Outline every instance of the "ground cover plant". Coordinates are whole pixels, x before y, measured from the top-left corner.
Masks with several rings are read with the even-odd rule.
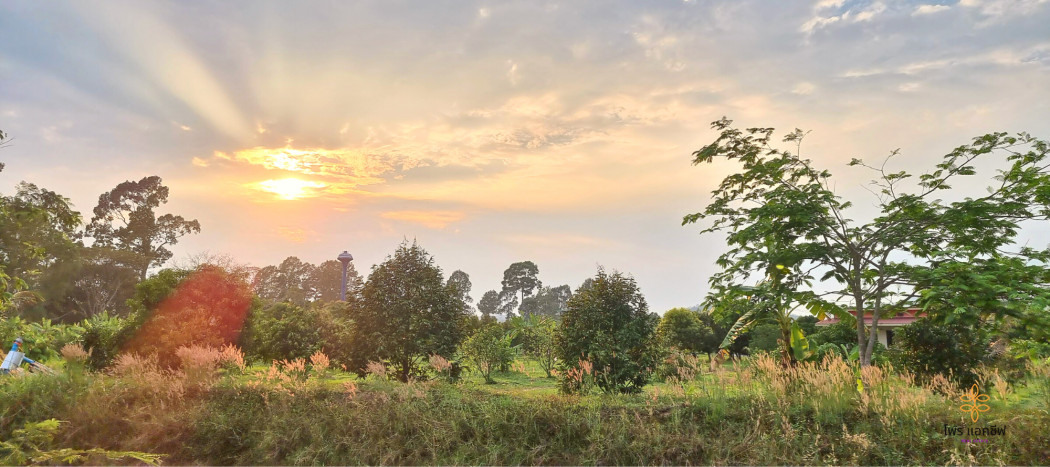
[[[95,373],[82,370],[84,355],[68,348],[64,370],[55,375],[28,374],[0,382],[0,436],[7,440],[33,423],[62,421],[52,432],[54,449],[155,455],[166,464],[713,464],[1044,464],[1050,455],[1044,435],[1050,427],[1050,362],[1030,363],[1030,377],[1012,385],[990,370],[979,373],[979,386],[991,396],[977,425],[958,406],[966,391],[942,376],[920,385],[910,373],[880,366],[859,367],[835,356],[785,369],[771,356],[750,357],[709,371],[697,366],[679,368],[667,382],[651,384],[638,394],[563,395],[537,362],[523,359],[513,363],[511,372],[491,372],[492,385],[478,372],[469,372],[456,384],[439,377],[403,382],[392,380],[381,363],[364,377],[329,368],[322,357],[247,367],[237,348],[182,348],[180,369],[165,368],[152,359],[123,354],[108,372]],[[974,437],[946,432],[945,427],[988,426],[1002,427],[1004,433]],[[139,462],[146,458],[131,457],[107,462]],[[987,439],[986,443],[960,442],[969,438]],[[55,461],[44,457],[26,463]]]

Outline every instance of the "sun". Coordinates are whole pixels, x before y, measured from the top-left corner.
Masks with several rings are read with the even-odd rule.
[[[292,200],[310,197],[314,197],[320,195],[319,191],[328,185],[320,182],[302,180],[294,178],[286,178],[277,180],[268,180],[258,183],[257,186],[261,190],[275,194],[281,199]]]

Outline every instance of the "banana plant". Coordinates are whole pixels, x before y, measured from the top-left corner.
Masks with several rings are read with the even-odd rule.
[[[751,306],[732,326],[720,346],[723,353],[741,336],[748,332],[757,323],[764,320],[776,322],[780,328],[781,362],[786,367],[798,362],[816,359],[818,354],[811,348],[808,340],[790,312],[797,308],[804,308],[821,320],[825,319],[830,315],[845,320],[854,319],[841,305],[826,301],[810,291],[797,291],[799,282],[805,280],[803,275],[795,272],[790,267],[780,264],[775,264],[767,269],[767,280],[754,287],[737,286],[725,289],[721,295],[726,298],[746,297]]]

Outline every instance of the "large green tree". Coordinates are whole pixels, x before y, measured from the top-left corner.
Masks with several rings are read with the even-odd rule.
[[[457,289],[462,300],[467,303],[473,302],[473,298],[469,295],[473,287],[468,274],[461,270],[455,270],[449,277],[447,283]]]
[[[477,306],[478,310],[482,315],[484,317],[490,317],[499,313],[500,305],[499,293],[494,290],[491,290],[484,293],[479,301]]]
[[[462,339],[461,319],[466,308],[456,287],[445,283],[441,270],[430,255],[417,243],[400,245],[392,256],[374,267],[362,291],[362,305],[354,316],[353,365],[355,370],[361,371],[369,361],[385,361],[392,365],[401,382],[422,374],[427,357],[434,354],[449,356],[453,354]]]
[[[37,295],[28,290],[28,286],[22,278],[10,275],[5,268],[4,263],[0,262],[0,318],[5,317],[10,309],[15,308],[25,303],[32,303],[37,301]],[[0,216],[6,217],[10,215],[10,208],[5,201],[0,204]],[[0,130],[0,149],[10,142],[9,135]],[[5,165],[0,162],[0,172],[4,169]]]
[[[312,354],[321,349],[322,339],[319,325],[316,314],[309,310],[287,302],[276,302],[252,311],[246,320],[243,332],[239,337],[239,342],[249,356],[267,363],[279,360],[308,359]]]
[[[538,277],[538,266],[531,261],[524,261],[511,264],[504,272],[502,283],[502,289],[501,293],[507,296],[515,296],[520,293],[521,299],[517,304],[524,304],[526,298],[531,295],[542,285]]]
[[[127,300],[133,296],[139,275],[138,266],[142,263],[142,259],[137,253],[109,248],[91,247],[82,250],[80,267],[72,281],[69,301],[77,316],[86,318],[106,312],[118,316],[128,315]]]
[[[95,246],[115,248],[135,252],[145,259],[138,269],[140,278],[145,278],[150,267],[159,266],[172,257],[172,253],[167,247],[175,245],[182,236],[201,232],[198,220],[187,220],[179,215],[165,214],[158,217],[155,210],[168,201],[169,189],[158,176],[148,176],[136,182],[128,181],[119,184],[112,190],[101,195],[85,232],[87,236],[93,238]]]
[[[73,207],[69,199],[56,193],[25,182],[18,184],[16,195],[0,197],[0,262],[9,274],[24,279],[28,287],[36,292],[43,301],[40,305],[44,313],[56,317],[61,317],[69,287],[77,272],[81,247],[74,240],[81,222],[81,216]]]
[[[712,298],[750,296],[757,310],[788,317],[792,308],[805,305],[818,315],[830,312],[846,318],[844,307],[815,293],[814,282],[821,281],[854,310],[862,310],[872,321],[869,329],[863,320],[856,320],[860,363],[870,364],[880,317],[893,314],[918,300],[924,308],[944,320],[1019,313],[1029,302],[1045,303],[1048,294],[1046,266],[1050,252],[1014,246],[1022,221],[1048,219],[1050,200],[1050,167],[1047,143],[1027,135],[987,134],[949,152],[932,170],[915,178],[909,172],[887,170],[888,162],[872,167],[855,158],[850,164],[874,170],[873,191],[878,214],[868,221],[855,221],[846,214],[851,205],[832,190],[829,171],[818,169],[800,154],[804,132],[796,130],[783,139],[794,147],[782,150],[772,145],[773,128],[736,129],[725,117],[712,125],[720,134],[714,142],[693,153],[693,164],[727,160],[741,164],[740,170],[726,177],[713,193],[711,202],[700,212],[686,216],[682,223],[707,222],[704,232],[725,231],[730,249],[717,260],[723,270],[711,278]],[[984,195],[951,189],[953,184],[989,185]],[[997,175],[974,180],[978,165],[1000,170]],[[743,288],[743,283],[759,278],[759,287]]]
[[[148,302],[155,300],[161,295],[166,295],[155,307],[144,301],[136,300],[135,308],[141,306],[150,311],[140,327],[126,344],[129,351],[145,354],[155,354],[165,366],[177,365],[176,351],[181,347],[195,345],[207,347],[219,347],[238,342],[245,320],[256,303],[247,275],[240,271],[213,265],[202,265],[178,282],[167,294],[162,293],[175,281],[165,281],[155,290],[149,290]],[[137,313],[136,320],[143,318],[144,313]],[[153,278],[161,277],[162,271]]]
[[[528,298],[523,301],[520,307],[521,316],[539,315],[554,318],[560,318],[561,314],[565,311],[568,301],[572,295],[571,288],[567,285],[563,285],[558,287],[553,287],[541,286],[536,295]]]
[[[674,308],[665,312],[657,328],[657,334],[664,345],[677,348],[689,352],[702,352],[714,331],[700,319],[699,313],[685,308]]]
[[[311,301],[315,293],[311,279],[315,277],[316,271],[315,266],[294,256],[289,256],[276,266],[267,266],[260,269],[256,272],[254,279],[255,292],[261,298],[275,302],[288,302],[302,306]],[[341,281],[341,264],[339,272]]]
[[[316,266],[312,271],[308,280],[306,289],[312,291],[312,300],[327,302],[339,300],[342,286],[342,264],[337,260],[327,260]],[[353,301],[358,299],[364,282],[352,262],[347,265],[347,301]]]
[[[607,392],[639,393],[651,377],[651,369],[655,367],[657,353],[655,332],[659,317],[649,313],[647,304],[634,279],[618,272],[610,274],[600,269],[588,288],[583,289],[569,300],[567,309],[563,316],[557,339],[560,357],[567,369],[581,369],[580,360],[593,364],[594,380],[597,386]]]
[[[514,314],[514,310],[519,305],[515,293],[498,292],[493,289],[484,293],[477,306],[479,312],[486,317],[498,315],[503,315],[509,318]]]

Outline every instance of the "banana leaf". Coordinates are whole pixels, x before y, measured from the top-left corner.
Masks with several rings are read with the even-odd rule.
[[[795,361],[804,361],[810,358],[813,354],[809,349],[809,344],[808,340],[804,335],[801,329],[796,322],[792,322],[790,337],[790,345]]]
[[[755,317],[757,309],[752,309],[740,317],[731,328],[722,342],[719,347],[721,349],[728,349],[735,341],[740,336],[745,333],[757,320]]]

